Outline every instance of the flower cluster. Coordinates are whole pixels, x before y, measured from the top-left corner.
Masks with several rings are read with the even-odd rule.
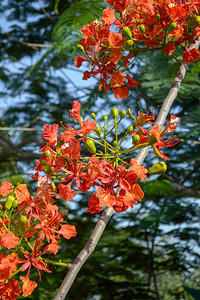
[[[29,278],[32,268],[37,269],[41,281],[41,271],[50,272],[48,265],[53,263],[67,267],[66,263],[57,263],[49,259],[51,254],[57,254],[59,247],[58,240],[62,236],[67,239],[77,236],[75,226],[67,224],[64,220],[65,215],[59,211],[58,206],[54,204],[55,200],[52,197],[56,194],[53,192],[50,177],[47,181],[42,177],[38,177],[38,188],[35,197],[32,198],[25,184],[21,183],[15,188],[10,182],[3,182],[0,187],[0,247],[1,251],[0,256],[0,298],[3,300],[13,300],[19,297],[22,290],[24,297],[30,295],[36,287],[37,283]],[[15,275],[19,275],[20,271],[23,274],[18,278],[21,280],[14,279]],[[4,200],[6,196],[6,201]]]
[[[26,185],[21,182],[15,187],[10,182],[3,182],[0,187],[0,247],[4,253],[0,253],[0,294],[2,300],[16,299],[22,291],[24,296],[30,295],[38,284],[29,278],[32,268],[37,269],[41,281],[40,271],[51,272],[48,265],[53,264],[68,266],[64,263],[49,260],[51,254],[57,254],[59,248],[58,241],[62,235],[66,240],[77,235],[74,225],[67,224],[64,220],[65,214],[61,213],[55,203],[55,199],[62,199],[69,202],[76,194],[77,190],[84,193],[93,187],[86,212],[91,213],[99,213],[103,207],[113,207],[116,212],[125,211],[143,198],[144,194],[137,181],[146,178],[148,171],[144,166],[139,165],[133,157],[130,161],[126,154],[144,147],[153,146],[155,155],[162,158],[169,159],[159,150],[163,147],[170,147],[179,141],[173,137],[163,140],[163,134],[173,132],[179,119],[175,115],[171,116],[169,123],[163,131],[154,122],[155,116],[151,113],[143,114],[139,112],[136,119],[129,109],[129,114],[133,120],[133,124],[123,133],[118,133],[118,125],[127,114],[125,110],[121,111],[120,116],[117,107],[111,108],[112,124],[107,124],[108,118],[105,114],[103,126],[98,122],[94,113],[90,114],[94,122],[88,119],[84,122],[80,114],[81,104],[75,100],[73,106],[69,113],[72,120],[77,122],[77,126],[72,126],[67,123],[60,123],[64,129],[59,136],[58,129],[58,124],[44,125],[43,138],[48,141],[40,151],[43,155],[36,163],[34,179],[37,179],[38,186],[35,196],[31,197]],[[160,173],[166,170],[166,166],[163,161],[150,168],[149,174]],[[127,139],[132,136],[132,143],[129,148],[123,149],[123,142],[127,143]],[[19,276],[19,280],[14,278],[21,272],[25,272],[24,276]],[[150,125],[150,129],[145,127]],[[83,156],[84,152],[87,156]]]
[[[200,36],[200,18],[199,14],[200,6],[200,1],[162,0],[155,1],[151,0],[146,1],[138,0],[106,0],[114,9],[110,8],[103,10],[103,15],[100,21],[96,20],[84,26],[81,30],[85,37],[80,40],[79,49],[84,53],[75,59],[76,67],[80,67],[85,60],[91,64],[91,71],[85,71],[82,79],[86,80],[92,76],[97,76],[100,82],[99,91],[103,87],[106,92],[111,88],[116,98],[124,99],[128,97],[129,91],[129,87],[134,87],[140,83],[128,75],[123,74],[141,53],[145,51],[162,49],[171,56],[178,46],[183,45],[186,51],[182,54],[183,60],[187,63],[197,61],[200,57],[198,48],[188,49],[189,44],[195,43],[195,39]]]
[[[70,116],[72,120],[78,122],[78,129],[75,128],[66,123],[60,123],[65,130],[59,135],[57,124],[49,125],[44,126],[43,138],[49,142],[40,150],[44,155],[37,162],[35,179],[38,180],[39,172],[45,172],[44,181],[50,181],[54,187],[54,193],[58,187],[57,199],[61,198],[69,202],[75,195],[77,189],[82,192],[87,192],[92,186],[98,188],[92,194],[89,200],[89,209],[85,212],[95,213],[101,211],[104,206],[113,207],[118,213],[126,210],[142,199],[144,195],[136,180],[145,178],[148,170],[142,166],[141,167],[133,157],[129,162],[125,154],[151,145],[153,146],[155,155],[161,158],[168,159],[159,149],[175,145],[179,141],[173,137],[163,140],[162,137],[164,133],[170,133],[174,131],[179,118],[173,115],[170,120],[166,128],[162,131],[159,126],[153,124],[155,116],[151,114],[143,114],[139,112],[135,119],[129,109],[129,113],[134,120],[134,124],[127,128],[126,132],[122,134],[121,138],[118,137],[117,126],[126,115],[126,111],[124,109],[118,117],[118,110],[115,106],[111,111],[112,118],[115,123],[106,125],[108,117],[104,115],[104,124],[102,127],[98,122],[94,113],[90,114],[95,121],[87,120],[83,123],[80,113],[81,104],[75,101],[73,107],[70,111]],[[127,149],[122,149],[124,140],[131,135],[133,136],[132,140],[134,145]],[[114,141],[109,142],[109,134],[113,135],[115,130]],[[81,155],[87,151],[90,155],[86,157]],[[145,129],[143,125],[149,125],[151,129]]]

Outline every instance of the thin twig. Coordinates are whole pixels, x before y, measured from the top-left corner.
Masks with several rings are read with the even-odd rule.
[[[14,131],[43,131],[43,129],[41,128],[29,128],[21,127],[23,128],[19,127],[20,128],[16,127],[0,127],[0,131],[9,131],[13,130]]]
[[[26,46],[29,47],[34,48],[32,49],[37,50],[37,48],[49,48],[53,46],[51,45],[42,44],[36,43],[30,43],[22,41],[21,41],[18,39],[14,37],[7,33],[6,34],[9,38],[13,40],[13,41]]]
[[[113,214],[115,210],[111,207],[104,210],[92,233],[84,247],[78,255],[72,264],[70,265],[69,270],[58,291],[53,300],[60,300],[65,299],[66,296],[78,273],[81,268],[87,259],[91,254],[94,250],[100,238],[103,233],[106,226]],[[155,123],[162,126],[164,123],[171,107],[178,93],[181,83],[183,80],[186,73],[186,69],[187,65],[183,62],[180,66],[176,76],[173,82],[169,92],[163,103]],[[140,150],[135,158],[140,165],[144,161],[151,146]],[[199,47],[199,41],[197,41],[196,44],[191,46],[190,49],[195,47]]]

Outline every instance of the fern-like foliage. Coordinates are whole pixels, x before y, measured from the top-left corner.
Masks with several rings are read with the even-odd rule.
[[[66,53],[73,52],[73,56],[76,50],[76,46],[79,40],[83,36],[80,30],[84,25],[89,23],[93,20],[100,18],[102,14],[102,10],[105,8],[104,1],[94,0],[80,0],[67,9],[59,16],[58,21],[53,30],[52,35],[53,40],[56,42],[58,51],[62,53],[64,52]]]
[[[171,185],[169,180],[165,179],[160,179],[158,180],[147,182],[144,184],[143,189],[147,197],[150,196],[161,196],[168,197],[173,195],[174,193],[173,187]]]

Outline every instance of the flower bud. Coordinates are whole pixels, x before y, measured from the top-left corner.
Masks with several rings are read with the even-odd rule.
[[[130,39],[126,41],[125,44],[126,46],[131,47],[132,47],[134,43],[133,40]]]
[[[113,141],[113,143],[112,143],[115,148],[118,144],[117,141]]]
[[[158,174],[165,173],[167,169],[167,164],[166,166],[165,162],[161,162],[154,164],[148,171],[148,172],[150,175],[153,174]]]
[[[52,190],[55,191],[56,187],[55,183],[53,182],[55,181],[52,181],[51,186],[52,186]]]
[[[85,145],[88,151],[92,153],[93,154],[97,153],[96,152],[96,148],[94,142],[91,140],[87,140],[85,143]]]
[[[106,115],[105,114],[103,118],[105,122],[106,121],[108,120],[108,116]]]
[[[78,44],[77,47],[78,50],[84,53],[85,53],[84,47],[80,44]]]
[[[15,199],[16,198],[12,195],[9,195],[7,198],[7,199],[5,203],[5,208],[8,210],[10,210],[12,206],[12,204]]]
[[[140,31],[143,33],[145,33],[145,26],[144,25],[140,25]]]
[[[140,136],[137,134],[133,136],[132,139],[133,144],[136,145],[138,144],[140,140]]]
[[[118,116],[118,112],[119,114],[118,109],[117,107],[113,107],[111,110],[111,114],[113,118],[117,118]]]
[[[139,25],[140,24],[140,20],[138,19],[136,19],[136,23]]]
[[[148,144],[151,145],[152,145],[157,142],[157,140],[155,136],[153,135],[152,134],[148,140]]]
[[[91,118],[95,120],[96,120],[96,114],[92,112],[91,114]]]
[[[133,126],[129,126],[127,129],[127,133],[131,133],[134,129]]]
[[[128,26],[124,26],[123,28],[123,32],[127,37],[132,38],[132,33],[129,27]]]
[[[98,126],[95,131],[96,131],[96,132],[100,137],[101,133],[101,130]]]
[[[47,164],[46,160],[41,160],[41,162],[40,162],[42,166],[46,166]]]
[[[161,17],[160,14],[157,14],[156,17],[157,21],[159,21]]]
[[[21,215],[23,216],[20,216],[20,219],[21,223],[26,224],[27,222],[27,217],[25,215]]]
[[[17,207],[19,203],[18,200],[14,200],[12,203],[12,207],[15,208]]]
[[[126,111],[127,110],[123,110],[120,112],[120,116],[122,120],[126,115],[127,114]]]
[[[43,171],[48,174],[50,174],[52,171],[51,167],[50,167],[46,165],[45,167],[44,165]]]
[[[44,155],[48,157],[51,158],[51,154],[50,150],[48,150],[43,154],[46,154]]]
[[[176,22],[173,22],[171,23],[169,29],[170,27],[170,31],[173,31],[177,26]]]

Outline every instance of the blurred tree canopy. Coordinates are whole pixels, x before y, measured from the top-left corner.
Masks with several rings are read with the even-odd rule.
[[[115,100],[110,93],[99,92],[96,83],[82,85],[80,80],[76,82],[75,77],[81,78],[81,70],[75,70],[73,61],[76,54],[82,26],[101,16],[102,9],[106,7],[104,1],[88,0],[72,1],[68,0],[52,1],[3,0],[0,9],[2,20],[0,27],[1,46],[0,51],[0,94],[1,98],[0,151],[1,181],[10,180],[16,184],[20,174],[26,182],[31,182],[29,175],[36,159],[40,157],[38,150],[44,144],[41,138],[42,126],[47,123],[52,124],[61,120],[67,120],[67,111],[71,106],[74,99],[81,102],[84,117],[92,111],[96,112],[99,119],[115,105],[122,109],[131,107],[132,112],[140,110],[145,112],[149,109],[158,110],[167,93],[178,68],[175,61],[160,52],[146,53],[139,58],[135,67],[129,70],[141,84],[131,91],[129,98],[124,101]],[[128,212],[114,215],[94,253],[84,266],[71,289],[67,299],[162,299],[166,300],[181,299],[193,299],[184,286],[198,290],[200,283],[199,221],[200,211],[199,203],[200,191],[200,138],[200,85],[199,80],[200,62],[190,64],[185,78],[171,112],[182,118],[176,133],[180,139],[178,146],[164,150],[165,154],[171,158],[167,172],[161,176],[150,177],[148,180],[141,182],[145,191],[145,199],[132,210]],[[98,215],[93,216],[84,214],[87,204],[86,198],[79,197],[75,203],[67,206],[69,217],[77,228],[78,234],[77,238],[61,244],[60,258],[68,263],[73,260],[86,242],[97,220]],[[56,267],[51,275],[43,274],[42,283],[29,299],[51,299],[67,271]],[[158,160],[150,153],[145,162],[148,168]],[[66,210],[66,204],[60,204]],[[30,184],[33,191],[35,185]]]

